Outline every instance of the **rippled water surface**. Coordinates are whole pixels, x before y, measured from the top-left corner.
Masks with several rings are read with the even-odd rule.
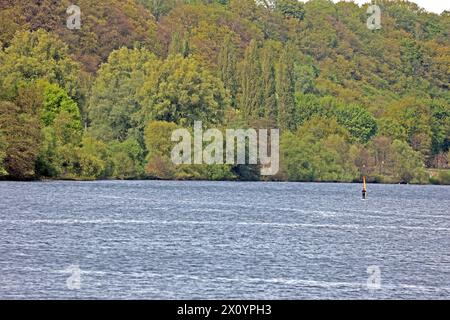
[[[450,299],[450,187],[394,185],[369,185],[369,200],[360,200],[360,184],[251,183],[207,182],[101,181],[97,182],[0,182],[0,298],[12,299],[31,298],[47,299],[52,298],[201,299],[290,299],[347,298],[370,299],[393,298],[413,299],[424,298]],[[73,281],[77,275],[76,268],[80,269],[80,282]],[[372,286],[366,287],[370,277]]]

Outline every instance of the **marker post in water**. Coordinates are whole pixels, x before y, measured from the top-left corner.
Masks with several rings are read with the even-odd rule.
[[[367,197],[367,191],[366,182],[366,178],[367,177],[363,176],[363,184],[362,197],[364,201]]]

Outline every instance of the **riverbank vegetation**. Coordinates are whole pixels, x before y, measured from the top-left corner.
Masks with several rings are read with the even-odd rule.
[[[170,160],[170,133],[177,127],[192,127],[194,121],[202,121],[205,126],[219,128],[280,128],[280,171],[272,180],[352,182],[360,180],[364,173],[369,181],[392,183],[430,183],[449,184],[450,108],[450,13],[435,14],[427,13],[412,3],[400,1],[376,1],[382,10],[382,29],[373,31],[367,28],[367,8],[349,2],[278,0],[275,6],[267,6],[251,0],[140,0],[76,1],[81,10],[81,30],[69,30],[66,26],[68,1],[0,1],[0,176],[6,179],[148,179],[261,180],[258,166],[205,165],[175,166]]]

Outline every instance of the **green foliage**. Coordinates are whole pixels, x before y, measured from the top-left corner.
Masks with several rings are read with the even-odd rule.
[[[450,22],[448,14],[437,15],[426,12],[413,3],[398,0],[377,2],[383,10],[382,30],[368,31],[366,7],[349,2],[280,0],[274,1],[234,0],[117,0],[104,1],[81,0],[76,3],[82,10],[82,26],[80,30],[70,30],[65,26],[66,10],[71,1],[35,1],[17,0],[0,3],[0,174],[19,179],[46,177],[69,179],[131,178],[192,179],[259,179],[257,166],[234,166],[218,165],[174,166],[170,160],[170,132],[177,127],[190,128],[195,120],[219,128],[251,126],[257,128],[278,127],[282,129],[282,169],[278,179],[309,181],[357,181],[363,172],[371,181],[413,183],[429,182],[423,167],[447,169],[450,140],[449,68],[450,64]],[[448,181],[444,171],[430,178],[433,184]]]
[[[71,59],[69,55],[67,45],[53,35],[42,30],[39,30],[34,32],[22,31],[16,33],[10,45],[5,50],[0,52],[0,98],[7,99],[12,99],[17,95],[19,87],[38,79],[44,79],[51,83],[57,84],[68,92],[70,96],[77,97],[77,82],[79,70],[78,64]]]
[[[298,181],[345,181],[350,182],[358,178],[358,171],[356,167],[353,163],[350,150],[351,146],[348,139],[349,133],[333,119],[325,120],[314,118],[300,127],[296,134],[288,132],[283,134],[281,140],[281,158],[282,170],[289,180]]]
[[[135,138],[129,138],[123,142],[113,141],[108,145],[108,149],[113,169],[111,176],[115,178],[122,179],[130,179],[140,177],[142,177],[144,173],[144,151],[139,143]]]
[[[262,94],[261,89],[262,85],[261,74],[261,64],[256,41],[252,40],[245,52],[244,58],[240,66],[241,92],[239,102],[239,106],[242,111],[244,119],[248,121],[252,119],[258,118],[261,104],[262,102]]]
[[[379,182],[400,183],[426,183],[428,178],[425,172],[422,156],[419,152],[413,150],[405,141],[393,140],[387,137],[377,136],[363,149],[361,149],[357,152],[355,162],[361,170],[368,178]],[[360,168],[364,165],[364,169]]]
[[[130,130],[136,126],[132,119],[133,115],[141,110],[143,103],[142,98],[138,96],[138,92],[144,82],[148,76],[153,76],[150,70],[148,75],[146,65],[150,66],[149,70],[156,66],[159,62],[155,56],[147,50],[143,49],[132,49],[122,48],[112,52],[108,59],[108,62],[102,65],[93,84],[89,101],[88,110],[92,134],[97,138],[105,141],[116,140],[123,141],[127,139],[130,134]]]
[[[329,111],[324,104],[322,104],[320,100],[315,95],[311,94],[306,94],[296,93],[296,107],[297,121],[299,125],[301,125],[315,116],[319,116],[320,115],[324,117],[328,115]]]
[[[81,171],[76,171],[80,167],[78,150],[82,141],[82,133],[79,121],[74,120],[73,115],[66,111],[61,111],[55,118],[52,124],[43,128],[41,134],[42,140],[36,164],[36,172],[38,176],[51,177],[76,178]]]
[[[319,72],[316,67],[313,63],[311,57],[307,57],[303,63],[297,63],[294,68],[296,85],[295,86],[296,92],[307,94],[310,93],[317,93],[317,90],[315,82]]]
[[[229,98],[223,86],[222,82],[193,57],[184,58],[180,55],[170,57],[158,66],[154,72],[150,73],[143,85],[140,94],[143,98],[143,102],[144,106],[139,115],[139,121],[158,120],[172,122],[182,125],[193,125],[194,121],[202,121],[205,123],[219,123],[223,118],[224,110],[229,104]]]
[[[83,138],[83,139],[79,145],[67,144],[60,145],[56,144],[56,153],[57,155],[55,161],[52,165],[56,172],[56,176],[63,179],[76,179],[91,180],[105,177],[111,170],[109,168],[107,148],[106,144],[91,137],[88,136]]]
[[[316,178],[316,174],[313,165],[313,155],[306,142],[297,138],[293,133],[287,132],[282,135],[280,147],[282,151],[282,155],[281,160],[283,171],[286,176],[286,178],[292,181],[314,181]]]
[[[262,49],[261,56],[262,89],[262,103],[260,112],[260,116],[273,120],[278,118],[278,109],[276,81],[276,70],[275,66],[276,54],[276,49],[270,43],[266,43],[268,44]]]
[[[395,164],[394,171],[394,176],[397,177],[398,181],[405,183],[423,183],[427,181],[426,175],[420,153],[415,151],[406,143],[401,141],[395,140],[392,145],[394,156],[393,154],[393,159]]]
[[[7,173],[6,169],[4,167],[4,160],[6,156],[6,149],[7,147],[6,142],[3,137],[3,135],[0,131],[0,177],[6,175]]]
[[[432,153],[435,155],[441,152],[447,152],[450,147],[450,105],[443,100],[434,100],[431,105],[430,108],[431,115],[430,120],[430,124],[432,135]]]
[[[170,158],[172,146],[171,137],[173,131],[177,129],[177,124],[163,121],[150,121],[145,130],[145,144],[148,151],[148,156],[157,155],[164,156]]]
[[[78,107],[75,101],[72,100],[65,91],[55,84],[47,84],[43,90],[44,97],[43,102],[41,119],[44,126],[49,126],[53,124],[57,116],[61,113],[65,112],[72,118],[72,122],[71,126],[75,129],[81,130],[82,126],[81,123],[81,119]]]
[[[39,119],[36,113],[29,109],[29,105],[24,105],[21,107],[14,103],[5,101],[0,101],[0,132],[3,138],[2,144],[4,149],[3,154],[4,159],[3,164],[4,170],[6,170],[9,177],[19,179],[25,179],[32,178],[35,173],[35,162],[39,151],[40,131]]]
[[[78,168],[81,172],[77,174],[88,179],[95,179],[111,175],[112,167],[111,161],[109,158],[108,147],[102,140],[98,140],[88,135],[83,137],[82,144],[82,148],[77,148],[78,158],[79,163]]]
[[[81,142],[82,134],[80,123],[78,121],[74,121],[72,114],[66,111],[61,111],[55,118],[53,127],[54,129],[56,138],[58,143],[62,145],[68,144],[77,145]]]
[[[218,60],[218,66],[220,77],[225,89],[227,90],[231,98],[231,105],[236,108],[237,104],[238,81],[237,68],[237,62],[236,49],[232,41],[231,36],[227,36],[222,47],[221,48]]]
[[[416,151],[420,151],[424,157],[428,157],[430,156],[432,144],[433,134],[431,126],[432,125],[430,105],[433,102],[428,99],[423,99],[411,96],[408,96],[399,101],[389,109],[388,115],[402,125],[407,135],[408,140],[407,141]]]
[[[180,179],[203,180],[234,180],[236,177],[232,172],[232,166],[219,164],[209,165],[173,165],[171,158],[171,151],[175,143],[171,141],[172,132],[178,128],[177,124],[163,121],[150,121],[145,130],[145,142],[148,152],[146,170],[147,174],[151,177],[161,179]]]
[[[85,152],[82,148],[78,154],[78,159],[80,168],[81,168],[78,174],[81,177],[85,179],[95,179],[101,177],[105,169],[105,163],[93,155]]]
[[[232,165],[219,165],[215,164],[213,165],[201,165],[183,166],[179,166],[174,169],[173,177],[177,179],[184,180],[210,180],[217,181],[228,180],[236,180],[236,175],[232,171]]]
[[[143,4],[146,8],[148,8],[155,18],[158,20],[163,16],[167,15],[175,6],[177,1],[175,0],[139,0],[139,2]]]
[[[336,117],[339,123],[345,127],[356,140],[361,143],[366,143],[376,134],[377,130],[377,125],[376,120],[367,110],[362,107],[355,105],[349,105],[340,107],[335,111]]]
[[[245,47],[251,39],[262,39],[263,33],[254,23],[234,12],[234,1],[230,1],[230,7],[217,4],[217,1],[179,1],[187,3],[185,5],[181,3],[174,8],[167,16],[160,20],[159,24],[158,35],[160,41],[164,44],[167,52],[174,34],[184,35],[189,33],[189,42],[190,52],[199,57],[200,60],[211,65],[216,65],[220,51],[225,41],[226,37],[231,36],[236,46],[240,49]],[[242,1],[235,3],[241,5]],[[254,0],[250,1],[254,6]]]
[[[379,135],[389,137],[394,140],[406,141],[408,140],[408,136],[406,130],[400,123],[400,122],[392,118],[381,118],[379,119],[378,120],[378,131]]]
[[[434,176],[430,177],[430,182],[434,184],[445,185],[450,185],[450,171],[448,170],[440,170],[436,176]]]
[[[169,55],[175,55],[179,54],[183,56],[184,58],[188,57],[190,53],[189,42],[189,38],[187,33],[185,33],[182,37],[178,32],[174,32],[172,36],[171,41],[169,48]]]
[[[278,124],[281,129],[295,130],[297,125],[295,121],[295,82],[294,65],[292,53],[292,49],[289,45],[285,47],[279,59],[277,75],[278,119]]]
[[[77,166],[74,165],[77,149],[81,145],[83,132],[81,122],[81,118],[77,104],[68,96],[66,92],[57,85],[40,82],[37,87],[43,91],[42,104],[39,109],[41,126],[41,144],[36,162],[36,175],[46,177],[55,177],[76,178],[79,174],[76,170]],[[67,158],[63,153],[68,152]]]
[[[7,43],[13,30],[29,29],[34,31],[41,29],[52,33],[53,38],[57,37],[66,43],[70,54],[83,65],[84,69],[93,73],[112,51],[123,46],[132,47],[136,42],[158,51],[156,40],[156,25],[152,14],[146,10],[134,0],[110,0],[106,1],[84,0],[79,0],[74,3],[69,0],[52,1],[46,0],[40,1],[16,0],[7,2],[6,6],[13,12],[9,14],[10,21],[15,21],[13,25],[9,25],[5,36]],[[81,29],[73,31],[66,28],[66,20],[69,15],[65,12],[72,3],[78,5],[81,9]],[[72,92],[68,89],[69,93],[72,97]]]
[[[170,179],[174,177],[175,171],[175,167],[170,160],[172,147],[171,136],[173,131],[177,128],[177,124],[163,121],[153,121],[148,123],[145,130],[145,144],[148,151],[146,171],[151,177],[162,179]]]
[[[57,146],[57,142],[55,133],[53,127],[44,127],[41,132],[42,140],[41,145],[38,156],[36,160],[36,172],[37,176],[42,177],[57,177],[61,174],[61,170],[58,163],[59,157]]]
[[[305,13],[304,7],[303,3],[297,0],[277,0],[276,3],[276,7],[277,11],[278,11],[286,17],[290,18],[294,18],[299,20],[303,20]]]

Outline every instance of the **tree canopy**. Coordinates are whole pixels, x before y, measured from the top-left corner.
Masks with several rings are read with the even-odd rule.
[[[231,0],[139,0],[77,1],[81,11],[81,29],[72,31],[66,27],[68,0],[50,1],[0,0],[0,176],[18,179],[40,178],[95,179],[101,178],[228,179],[253,179],[258,176],[258,166],[174,166],[170,161],[168,131],[183,127],[190,129],[195,121],[223,130],[227,128],[281,128],[281,171],[272,179],[310,181],[358,181],[364,172],[370,181],[413,183],[437,182],[426,175],[426,168],[448,169],[450,140],[450,16],[447,11],[439,15],[430,13],[407,1],[376,1],[382,12],[382,27],[378,30],[367,29],[367,5],[359,6],[352,2],[279,0],[275,1]]]

